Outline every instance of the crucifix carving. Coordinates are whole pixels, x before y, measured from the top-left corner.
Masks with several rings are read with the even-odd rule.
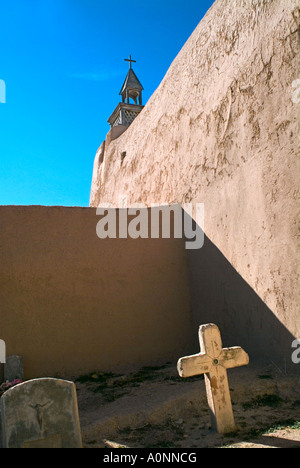
[[[43,413],[46,408],[51,402],[49,401],[43,404],[29,405],[30,407],[36,411],[37,420],[40,427],[41,432],[43,433]]]
[[[132,66],[131,64],[133,63],[136,63],[136,61],[132,59],[131,60],[131,55],[129,55],[129,59],[124,59],[124,61],[126,61],[130,63],[129,67],[130,67],[131,70]]]
[[[212,428],[216,430],[220,433],[227,433],[236,431],[233,413],[227,374],[227,369],[249,364],[249,355],[240,347],[222,348],[222,342],[219,328],[214,324],[201,325],[199,331],[199,337],[201,353],[179,359],[177,367],[180,377],[189,377],[197,375],[204,374],[208,402],[211,414]]]

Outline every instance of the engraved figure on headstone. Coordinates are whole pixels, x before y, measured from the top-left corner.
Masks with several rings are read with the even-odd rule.
[[[22,383],[6,391],[1,398],[1,420],[3,439],[3,446],[6,448],[81,448],[82,444],[79,419],[75,383],[59,379],[49,378],[42,378],[40,379],[35,379]]]

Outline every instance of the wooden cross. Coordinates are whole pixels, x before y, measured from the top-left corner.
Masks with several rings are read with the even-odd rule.
[[[211,414],[212,428],[223,434],[236,431],[227,376],[227,369],[249,364],[249,355],[240,347],[222,348],[222,342],[219,328],[214,324],[206,324],[199,327],[200,353],[179,359],[177,367],[180,377],[189,377],[197,375],[204,374],[208,402]]]
[[[134,63],[136,63],[136,61],[132,59],[131,60],[131,55],[129,55],[129,59],[124,59],[124,61],[126,61],[130,62],[130,70],[132,68],[131,64]]]

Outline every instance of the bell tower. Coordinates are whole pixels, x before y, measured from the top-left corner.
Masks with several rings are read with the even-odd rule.
[[[136,63],[136,61],[132,59],[130,54],[129,59],[123,59],[129,63],[129,70],[119,94],[122,98],[122,102],[119,103],[114,111],[108,119],[111,129],[118,127],[125,127],[123,128],[118,128],[118,133],[119,135],[127,129],[143,108],[142,99],[142,92],[144,89],[132,68],[132,63]]]

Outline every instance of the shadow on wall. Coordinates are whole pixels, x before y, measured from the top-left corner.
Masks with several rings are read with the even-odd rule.
[[[277,318],[274,314],[236,270],[209,238],[205,234],[203,248],[196,250],[187,250],[188,263],[191,293],[192,315],[195,331],[201,323],[214,323],[218,325],[222,334],[223,346],[242,346],[248,353],[250,357],[265,361],[267,363],[275,363],[282,369],[296,365],[292,363],[292,343],[295,338]],[[201,229],[198,225],[196,229]]]

